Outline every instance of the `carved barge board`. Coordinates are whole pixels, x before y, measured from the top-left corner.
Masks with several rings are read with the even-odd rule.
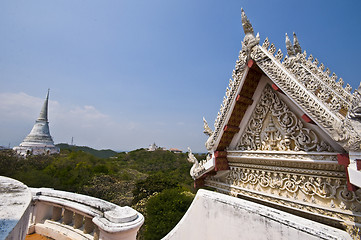
[[[254,63],[249,70],[239,95],[237,96],[235,105],[232,112],[228,122],[224,128],[224,132],[218,145],[216,151],[224,151],[227,146],[228,146],[239,129],[238,127],[243,118],[246,111],[249,105],[253,103],[252,97],[257,87],[262,75],[262,73],[258,67]]]

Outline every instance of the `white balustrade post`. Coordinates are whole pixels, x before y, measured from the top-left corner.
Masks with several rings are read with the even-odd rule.
[[[83,215],[76,213],[75,212],[74,219],[74,226],[72,226],[76,229],[81,228],[83,224]]]
[[[67,225],[71,225],[73,221],[73,212],[67,209],[64,210],[63,219],[63,223]]]
[[[84,219],[84,231],[83,231],[85,234],[92,233],[94,229],[94,225],[92,221],[92,218],[86,217]]]
[[[54,221],[59,221],[61,219],[62,215],[62,209],[61,207],[53,206],[52,219]]]

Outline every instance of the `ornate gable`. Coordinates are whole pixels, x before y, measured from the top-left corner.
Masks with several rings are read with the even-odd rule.
[[[245,130],[238,141],[237,148],[239,150],[257,150],[280,151],[307,151],[320,152],[325,151],[331,152],[335,151],[312,130],[306,127],[298,116],[292,112],[285,102],[279,98],[276,92],[267,84],[257,104]]]
[[[275,56],[275,48],[273,44],[269,45],[268,39],[266,39],[262,46],[256,46],[252,49],[251,56],[266,75],[287,95],[310,116],[315,123],[321,127],[336,141],[344,148],[349,151],[356,151],[360,150],[361,137],[359,132],[355,128],[355,121],[348,117],[350,112],[355,104],[353,102],[358,93],[357,91],[352,95],[347,91],[350,91],[350,87],[343,88],[341,83],[343,83],[342,79],[337,83],[335,73],[332,78],[328,76],[329,70],[322,72],[321,69],[315,67],[316,63],[312,63],[308,60],[305,60],[305,54],[299,54],[290,58],[286,56],[282,63],[283,53],[279,50]]]
[[[199,162],[189,151],[189,160],[194,163],[190,174],[195,180],[195,185],[205,185],[224,193],[258,202],[345,230],[356,239],[361,239],[361,191],[354,186],[361,186],[361,122],[361,85],[352,95],[350,86],[343,87],[344,81],[340,78],[337,82],[337,76],[321,63],[311,55],[307,59],[306,52],[302,53],[300,45],[295,34],[293,45],[286,34],[286,46],[289,57],[285,55],[266,39],[263,44],[259,46],[259,35],[254,35],[253,28],[242,9],[242,23],[245,34],[240,53],[219,112],[212,131],[205,120],[205,132],[209,137],[206,144],[209,153],[206,159]]]
[[[209,137],[205,144],[210,156],[209,157],[213,162],[204,173],[217,169],[214,153],[218,152],[223,160],[221,169],[228,169],[225,151],[230,148],[231,141],[234,149],[234,136],[239,134],[239,125],[242,121],[248,107],[252,104],[254,93],[262,76],[267,76],[276,87],[286,95],[295,106],[306,114],[310,120],[316,124],[322,133],[322,138],[326,138],[333,147],[339,151],[352,153],[351,162],[355,163],[355,159],[361,157],[361,87],[352,94],[350,84],[343,88],[344,82],[341,78],[337,81],[337,77],[334,73],[330,76],[331,71],[311,55],[306,59],[306,52],[302,53],[301,47],[295,34],[293,45],[286,34],[286,45],[288,56],[286,56],[272,44],[266,38],[262,45],[259,45],[259,33],[255,37],[252,25],[242,9],[242,24],[245,34],[241,50],[224,98],[214,124],[214,132],[205,120],[205,132]],[[277,118],[272,114],[266,114],[259,137],[245,137],[239,140],[238,149],[257,149],[262,142],[267,145],[262,148],[267,149],[274,148],[270,141],[263,141],[269,137],[264,131],[276,138],[277,149],[284,149],[310,151],[326,151],[329,147],[315,132],[304,127],[299,119],[286,115],[292,120],[297,119],[292,131],[282,125],[282,120]]]

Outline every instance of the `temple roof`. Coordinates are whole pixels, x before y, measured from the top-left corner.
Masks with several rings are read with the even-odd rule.
[[[254,101],[259,97],[262,90],[259,86],[266,82],[272,86],[273,90],[278,92],[293,106],[293,110],[298,111],[299,115],[295,118],[303,118],[297,121],[301,129],[303,124],[311,124],[315,130],[311,135],[320,140],[316,148],[303,148],[303,152],[322,151],[329,149],[339,153],[361,153],[361,87],[352,94],[350,85],[344,83],[343,79],[339,78],[315,58],[311,54],[307,55],[306,51],[302,51],[301,46],[295,33],[293,33],[293,44],[286,33],[285,42],[288,55],[284,55],[280,49],[276,49],[275,45],[266,38],[261,46],[259,34],[255,35],[251,24],[242,8],[242,24],[245,34],[240,53],[222,103],[214,124],[214,131],[210,127],[204,118],[204,133],[209,136],[205,144],[209,154],[207,159],[199,162],[194,160],[194,156],[189,151],[189,160],[195,163],[191,170],[191,177],[197,179],[213,171],[228,170],[227,149],[233,149],[237,137],[241,135],[244,127],[249,120],[253,124],[260,124],[250,118],[250,111],[256,111]],[[299,141],[311,141],[305,134]],[[237,149],[244,149],[238,142]],[[304,131],[312,133],[311,129]],[[286,128],[285,131],[293,131]]]
[[[344,87],[343,79],[339,78],[315,58],[311,54],[307,56],[306,51],[302,53],[300,44],[295,33],[293,33],[293,45],[286,33],[286,45],[288,56],[283,54],[281,50],[277,51],[275,45],[266,38],[261,46],[259,42],[259,35],[255,36],[250,22],[242,9],[242,23],[245,35],[241,50],[235,68],[220,109],[214,124],[214,132],[207,130],[209,137],[206,143],[208,151],[224,151],[232,139],[235,133],[239,131],[238,127],[248,106],[253,103],[252,97],[262,75],[266,75],[274,84],[322,129],[345,149],[349,151],[359,151],[361,142],[360,123],[354,116],[354,111],[358,112],[361,96],[359,91],[352,92],[349,83]]]

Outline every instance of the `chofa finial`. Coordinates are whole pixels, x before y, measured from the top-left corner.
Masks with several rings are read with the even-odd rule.
[[[286,36],[285,42],[288,56],[291,57],[295,55],[295,50],[286,32],[285,36]]]
[[[293,47],[295,51],[295,54],[299,54],[297,53],[301,54],[302,52],[302,51],[301,47],[299,43],[296,35],[294,31],[293,34]]]
[[[242,7],[241,10],[241,16],[243,29],[245,34],[250,34],[254,35],[254,31],[252,26],[250,22],[243,9]]]
[[[241,14],[242,24],[245,35],[242,45],[248,49],[248,50],[259,43],[260,38],[258,32],[256,37],[254,34],[254,31],[252,26],[250,22],[243,9],[242,7],[241,10]]]

